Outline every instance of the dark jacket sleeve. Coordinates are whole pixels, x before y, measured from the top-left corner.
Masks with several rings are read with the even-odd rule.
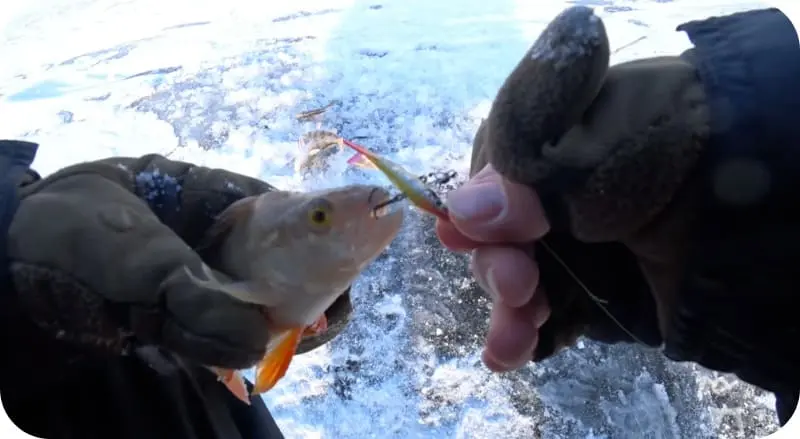
[[[0,140],[0,305],[3,315],[3,325],[8,324],[8,317],[14,312],[9,308],[14,306],[11,299],[11,284],[8,270],[7,239],[8,231],[19,203],[17,196],[17,187],[30,173],[30,167],[35,157],[38,148],[38,144],[22,141]]]
[[[18,199],[16,193],[18,184],[27,177],[38,148],[38,144],[22,141],[0,140],[0,189],[0,258],[2,262],[0,266],[0,274],[3,280],[5,289],[7,278],[6,267],[7,269],[6,241],[7,233],[18,205]]]
[[[766,9],[687,23],[677,28],[687,33],[696,48],[685,55],[697,66],[709,98],[712,134],[699,174],[701,203],[691,230],[692,237],[681,291],[665,342],[666,355],[676,360],[694,361],[712,369],[734,373],[746,381],[794,400],[800,387],[800,318],[800,277],[797,266],[800,256],[800,94],[800,48],[796,31],[790,21],[778,9]]]

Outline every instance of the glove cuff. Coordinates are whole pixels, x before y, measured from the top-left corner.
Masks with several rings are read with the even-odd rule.
[[[693,191],[700,198],[693,209],[695,218],[691,226],[685,273],[665,337],[667,357],[680,361],[693,361],[714,370],[736,373],[741,379],[773,392],[792,392],[800,388],[800,345],[797,340],[800,330],[797,314],[800,304],[800,276],[797,272],[797,263],[800,259],[800,211],[797,207],[797,189],[800,185],[799,159],[796,152],[799,132],[796,121],[789,119],[800,111],[796,91],[800,74],[800,53],[792,24],[778,10],[770,9],[730,15],[681,25],[695,45],[698,71],[706,87],[712,107],[712,136],[699,167],[699,173]]]

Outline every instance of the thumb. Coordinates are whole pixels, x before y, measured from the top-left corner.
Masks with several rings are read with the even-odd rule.
[[[497,243],[521,243],[533,241],[545,235],[550,229],[539,199],[535,191],[527,186],[511,182],[502,177],[489,163],[464,185],[448,194],[447,203],[453,225],[465,236],[474,241]]]

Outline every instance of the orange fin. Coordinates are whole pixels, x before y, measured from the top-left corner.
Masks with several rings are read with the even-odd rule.
[[[246,404],[250,405],[250,398],[243,378],[238,372],[234,372],[232,376],[227,380],[223,380],[223,382],[230,391],[240,400]]]
[[[236,398],[248,405],[250,405],[250,399],[247,390],[247,388],[242,377],[239,372],[231,369],[222,369],[214,367],[211,369],[217,374],[219,379]]]
[[[378,169],[376,165],[364,155],[361,153],[357,153],[349,159],[347,161],[348,164],[362,168],[369,169]]]
[[[268,352],[258,365],[256,372],[256,380],[252,394],[258,394],[266,392],[273,388],[277,383],[286,373],[298,346],[303,334],[303,328],[293,328],[279,335],[281,338],[275,346],[271,349]]]
[[[323,333],[327,331],[328,327],[328,323],[325,314],[322,314],[318,320],[311,325],[305,328],[304,333],[303,331],[303,336],[315,336]]]

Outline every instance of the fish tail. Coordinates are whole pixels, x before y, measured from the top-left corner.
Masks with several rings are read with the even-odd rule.
[[[285,374],[290,364],[303,335],[304,328],[293,328],[279,335],[280,339],[274,346],[269,348],[267,353],[258,365],[256,373],[256,380],[252,394],[258,394],[266,392],[273,388],[277,383]]]
[[[342,139],[342,141],[345,145],[349,147],[355,151],[371,159],[376,155],[364,147],[360,145],[354,143],[346,139]]]
[[[349,159],[346,163],[368,169],[380,169],[377,162],[381,159],[376,155],[362,146],[354,143],[346,139],[341,138],[342,143],[357,152],[354,156]]]
[[[363,154],[358,152],[353,156],[346,162],[351,165],[367,169],[378,169],[376,165]]]
[[[362,146],[354,143],[346,139],[342,139],[343,143],[363,156],[372,163],[371,167],[379,170],[396,186],[403,192],[412,192],[413,190],[404,179],[416,179],[416,177],[409,174],[394,164],[389,160],[374,153]],[[351,160],[356,161],[356,157],[352,157],[348,162]]]

